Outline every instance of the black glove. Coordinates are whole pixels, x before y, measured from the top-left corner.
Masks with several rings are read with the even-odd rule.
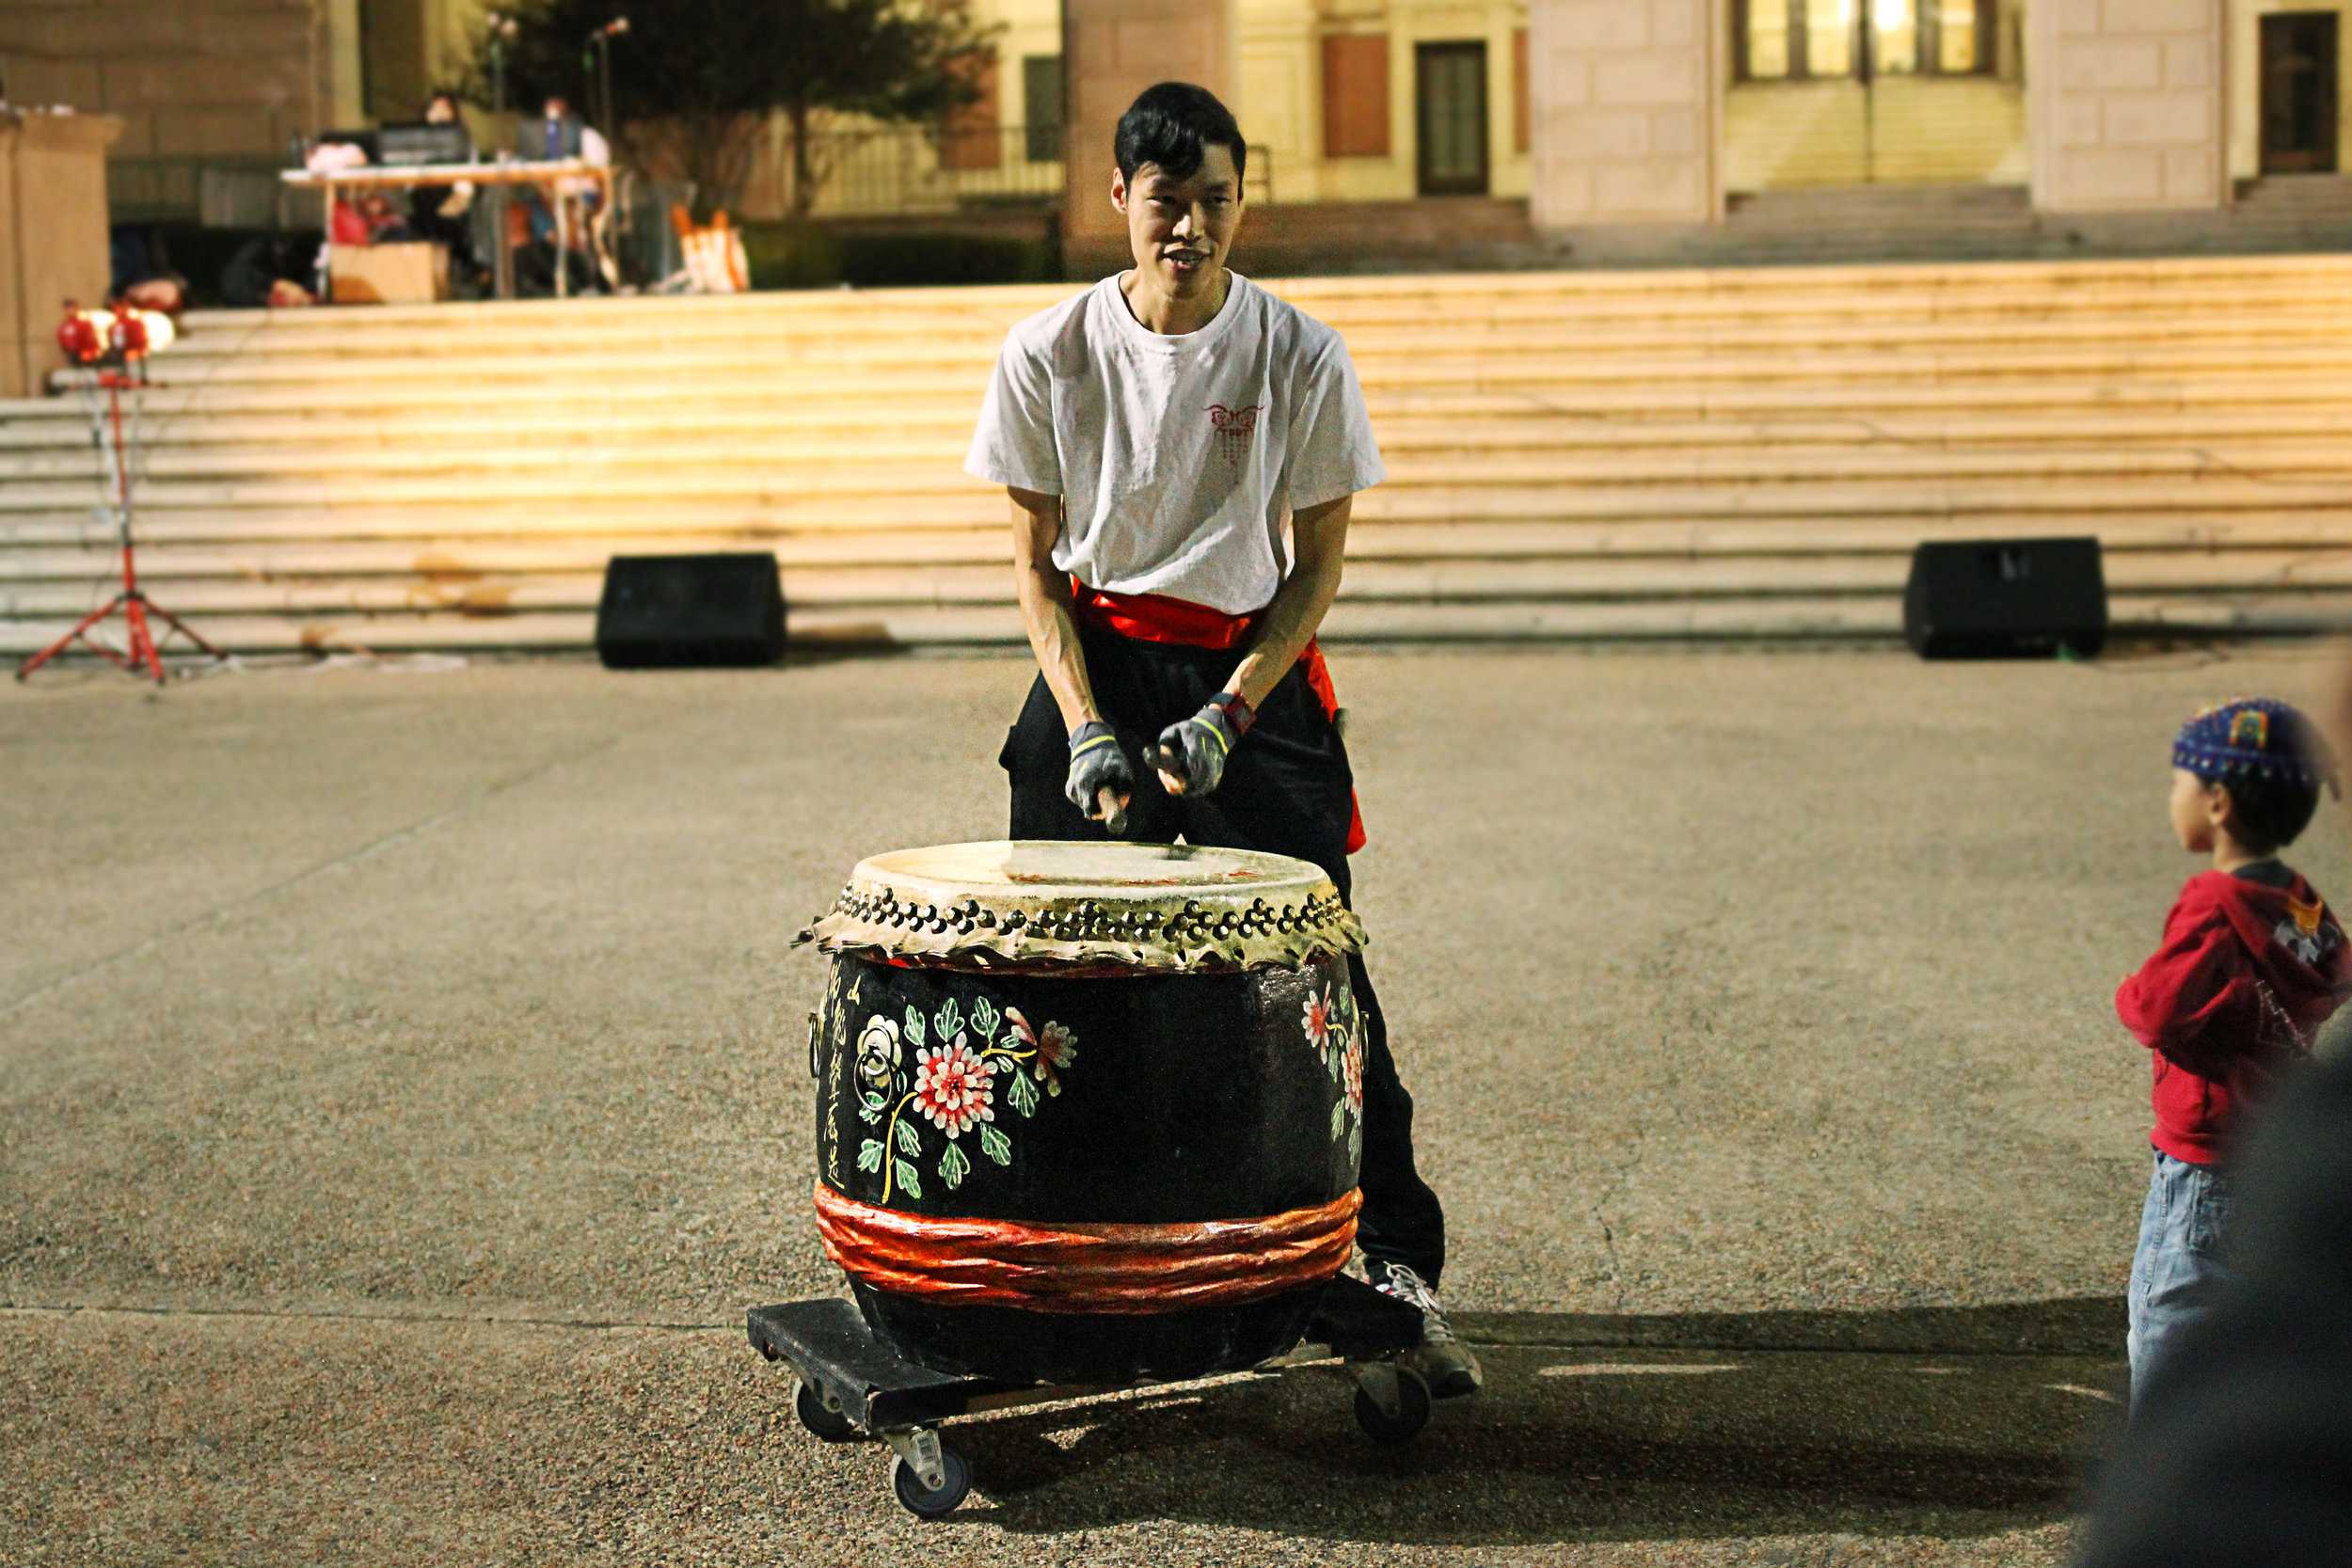
[[[1134,770],[1109,725],[1099,721],[1083,724],[1071,737],[1066,795],[1089,819],[1102,821],[1112,834],[1124,834],[1126,825],[1126,801],[1133,797],[1136,782]],[[1117,803],[1106,805],[1099,798],[1105,787],[1112,791]]]
[[[1236,694],[1224,691],[1193,717],[1164,729],[1149,761],[1171,779],[1170,793],[1206,797],[1217,788],[1232,749],[1254,721],[1254,711]]]

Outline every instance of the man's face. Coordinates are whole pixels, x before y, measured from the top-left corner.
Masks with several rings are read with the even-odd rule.
[[[1231,147],[1209,143],[1199,169],[1182,180],[1165,174],[1155,163],[1139,166],[1131,185],[1114,169],[1113,202],[1126,215],[1135,264],[1174,298],[1191,298],[1215,293],[1242,214],[1243,195]]]
[[[451,123],[457,118],[454,106],[448,99],[437,98],[428,104],[425,117],[427,121],[433,123]]]
[[[545,119],[551,120],[561,120],[568,115],[568,102],[561,97],[549,97],[545,103],[543,111]]]

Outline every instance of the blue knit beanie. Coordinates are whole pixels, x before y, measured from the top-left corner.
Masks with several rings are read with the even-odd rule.
[[[2236,698],[2200,712],[2182,727],[2172,747],[2172,763],[2211,784],[2249,777],[2298,784],[2315,791],[2324,784],[2331,796],[2341,797],[2335,757],[2314,726],[2302,713],[2284,702],[2264,698]]]

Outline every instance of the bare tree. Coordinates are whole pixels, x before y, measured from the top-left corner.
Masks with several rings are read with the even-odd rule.
[[[791,134],[792,212],[804,217],[831,171],[823,132],[843,117],[898,123],[939,122],[977,100],[977,73],[995,29],[977,24],[968,0],[660,0],[635,7],[627,0],[518,0],[510,12],[518,24],[503,50],[508,102],[529,107],[558,92],[584,111],[595,103],[596,56],[589,38],[624,14],[628,29],[610,44],[615,126],[600,126],[625,158],[643,166],[674,169],[695,185],[695,207],[702,215],[739,201],[771,119],[781,113]],[[481,104],[491,101],[494,42],[485,24],[477,30],[461,67],[463,95]]]

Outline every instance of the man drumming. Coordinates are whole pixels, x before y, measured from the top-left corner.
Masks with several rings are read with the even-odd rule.
[[[1011,493],[1017,595],[1041,671],[1005,746],[1013,838],[1099,839],[1111,834],[1283,853],[1319,864],[1347,897],[1349,854],[1364,841],[1334,697],[1313,636],[1338,592],[1353,495],[1385,477],[1351,359],[1338,334],[1225,267],[1243,211],[1247,146],[1230,111],[1203,87],[1165,82],[1142,93],[1118,124],[1110,201],[1126,217],[1135,267],[1015,327],[1000,355],[966,467]],[[1379,1006],[1359,954],[1348,960],[1365,1037],[1360,1241],[1375,1284],[1426,1314],[1415,1365],[1440,1398],[1475,1392],[1481,1369],[1449,1328],[1436,1296],[1445,1249],[1441,1204],[1414,1169],[1411,1101],[1395,1072]]]

